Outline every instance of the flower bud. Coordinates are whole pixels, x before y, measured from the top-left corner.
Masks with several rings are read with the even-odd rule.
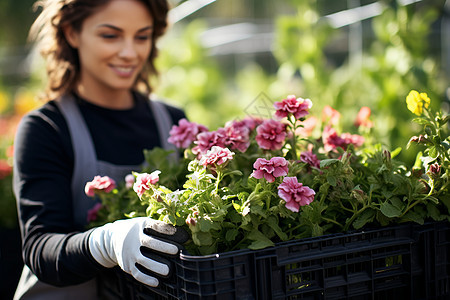
[[[409,143],[415,142],[416,143],[420,142],[419,141],[419,137],[417,136],[413,136],[409,141]]]
[[[364,203],[366,196],[364,191],[358,188],[356,188],[351,191],[352,198],[353,197],[359,202]]]
[[[426,136],[422,135],[418,135],[420,136],[413,136],[409,141],[407,145],[407,148],[409,148],[412,143],[415,143],[427,146],[425,145],[433,144],[431,140]]]
[[[196,220],[194,218],[190,217],[186,219],[186,224],[189,226],[195,226],[196,224]]]
[[[135,178],[133,174],[130,174],[126,175],[125,179],[126,187],[127,189],[131,189],[133,187],[135,180]]]
[[[424,145],[428,142],[430,141],[423,135],[420,135],[418,141],[419,144],[424,144]]]
[[[409,147],[410,147],[412,143],[417,143],[419,142],[419,138],[418,136],[415,136],[411,137],[407,144],[406,148],[409,149]]]
[[[383,160],[386,163],[391,163],[391,155],[390,151],[387,150],[383,150],[382,154]]]
[[[441,172],[441,167],[438,163],[434,163],[430,165],[428,170],[427,173],[431,178],[435,178],[439,177],[439,176]]]

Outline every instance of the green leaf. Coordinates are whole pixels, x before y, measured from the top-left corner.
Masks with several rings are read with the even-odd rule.
[[[194,242],[197,246],[212,245],[213,241],[211,233],[207,232],[195,232],[192,234],[192,238]]]
[[[283,231],[278,224],[279,222],[278,218],[272,216],[268,218],[268,224],[275,232],[280,238],[281,240],[286,241],[288,238],[287,234],[284,232]]]
[[[310,205],[304,206],[300,209],[302,209],[302,218],[309,220],[312,224],[317,223],[317,224],[321,222],[322,218],[323,211],[327,210],[327,205],[323,204],[322,204],[318,201],[313,201]]]
[[[390,218],[399,217],[401,214],[401,210],[399,209],[388,201],[385,201],[380,207],[381,212],[387,217]]]
[[[241,176],[244,174],[240,171],[238,170],[234,170],[229,172],[224,173],[223,177],[224,176],[228,176],[233,175]]]
[[[251,205],[250,208],[250,212],[253,214],[258,215],[264,218],[266,218],[267,214],[265,209],[262,206],[258,205]]]
[[[327,178],[327,182],[332,186],[336,186],[337,182],[337,180],[335,176],[328,176]]]
[[[252,242],[248,247],[249,249],[256,250],[263,249],[269,247],[274,246],[274,243],[269,240],[259,240]]]
[[[429,156],[434,159],[438,157],[439,154],[437,148],[434,146],[433,146],[429,148],[428,151]]]
[[[428,196],[426,199],[437,205],[438,203],[439,205],[439,199],[433,196]]]
[[[386,226],[390,223],[391,219],[385,216],[381,211],[377,211],[376,216],[376,220],[379,222],[381,226]]]
[[[242,220],[242,218],[240,214],[236,211],[229,211],[227,217],[228,215],[229,220],[234,223],[240,223]]]
[[[168,217],[170,224],[175,225],[176,225],[176,218],[174,216],[170,215],[168,215]]]
[[[361,213],[352,224],[355,229],[359,229],[363,227],[368,223],[372,222],[375,216],[375,211],[371,209],[367,209]]]
[[[450,215],[450,195],[446,195],[444,194],[438,199],[446,206],[449,213]]]
[[[203,218],[198,220],[197,225],[198,226],[200,231],[204,232],[208,232],[214,228],[212,227],[215,227],[212,221],[211,220],[203,219]]]
[[[322,236],[324,231],[323,232],[323,228],[320,225],[316,224],[312,224],[312,235],[313,237]]]
[[[420,125],[432,125],[431,122],[423,118],[414,118],[412,121]]]
[[[320,167],[321,169],[337,163],[340,163],[340,160],[338,159],[325,159],[320,161]]]
[[[449,115],[445,116],[445,117],[441,122],[441,126],[445,125],[448,121],[449,123],[450,117],[450,115]]]
[[[393,158],[400,154],[400,153],[402,150],[402,148],[401,147],[397,147],[396,149],[391,152],[391,158]]]
[[[427,215],[428,216],[432,218],[433,220],[437,221],[441,221],[445,219],[445,216],[441,214],[437,207],[433,204],[432,203],[428,203],[426,207]]]
[[[396,197],[394,198],[393,198],[389,200],[392,204],[394,206],[401,211],[405,207],[405,203],[404,203],[399,199],[401,198]]]
[[[235,240],[235,239],[239,233],[237,229],[231,229],[227,231],[225,237],[226,241],[230,242]]]
[[[250,245],[249,248],[254,250],[261,249],[274,245],[274,243],[258,230],[256,229],[255,229],[251,231],[247,237],[249,239],[253,241]]]
[[[415,212],[413,211],[409,211],[402,219],[406,220],[407,221],[412,221],[417,223],[421,225],[425,224],[424,223],[424,218]]]
[[[174,152],[173,150],[167,150],[157,147],[156,147],[151,150],[144,150],[144,155],[146,159],[150,166],[151,166],[155,169],[161,169],[161,168],[165,163],[166,165],[168,160],[167,158],[170,154]]]

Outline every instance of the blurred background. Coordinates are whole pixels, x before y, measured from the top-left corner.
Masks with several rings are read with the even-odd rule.
[[[405,103],[406,94],[412,89],[427,93],[431,98],[433,108],[448,111],[450,94],[450,0],[177,0],[170,0],[173,8],[170,14],[171,27],[160,41],[160,54],[157,65],[161,75],[152,81],[158,96],[184,109],[190,120],[206,125],[213,130],[230,120],[244,117],[249,114],[269,117],[271,104],[291,94],[313,100],[312,114],[320,115],[324,106],[329,105],[341,113],[341,130],[350,129],[361,106],[368,106],[372,112],[374,140],[382,143],[389,149],[404,148],[399,157],[408,164],[414,161],[415,155],[404,147],[415,130]],[[15,205],[11,189],[12,150],[15,128],[22,115],[41,104],[37,100],[45,81],[43,62],[27,41],[28,30],[37,14],[33,9],[33,0],[0,0],[0,299],[9,299],[20,269],[19,243]]]

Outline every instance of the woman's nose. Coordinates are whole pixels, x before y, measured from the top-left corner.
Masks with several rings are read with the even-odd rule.
[[[125,40],[123,43],[122,48],[121,48],[119,53],[119,57],[128,59],[135,58],[137,55],[137,50],[136,52],[134,41],[129,41]]]

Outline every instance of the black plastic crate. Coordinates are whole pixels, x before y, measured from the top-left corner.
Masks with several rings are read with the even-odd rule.
[[[423,225],[406,224],[397,226],[343,234],[337,234],[280,243],[273,247],[257,251],[243,250],[205,256],[191,256],[183,253],[174,261],[175,273],[169,282],[164,282],[159,289],[153,289],[138,283],[130,276],[118,270],[105,275],[100,281],[100,292],[105,299],[129,299],[133,300],[164,299],[341,299],[450,299],[450,226],[448,222],[435,222]]]

